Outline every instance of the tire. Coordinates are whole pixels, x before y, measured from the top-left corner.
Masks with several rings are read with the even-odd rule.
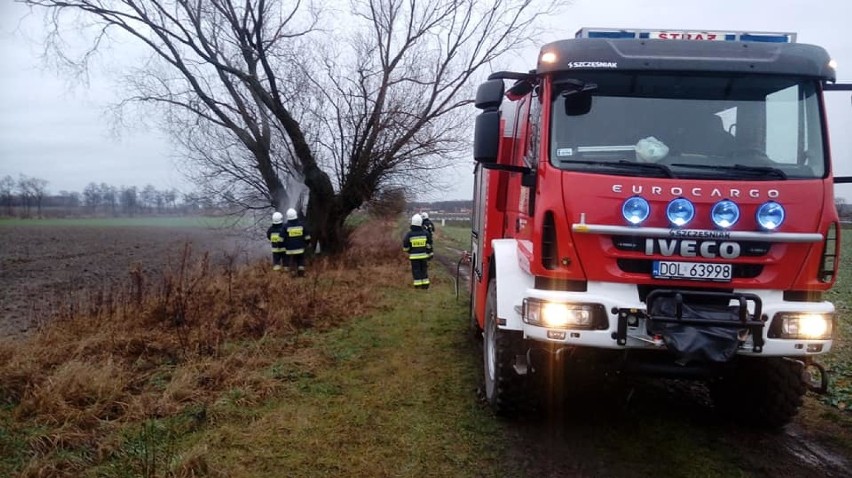
[[[496,282],[493,278],[489,283],[486,300],[485,313],[485,327],[483,337],[483,364],[485,383],[485,399],[489,406],[499,416],[515,416],[523,410],[527,402],[525,382],[525,377],[517,375],[513,368],[516,355],[523,353],[523,340],[520,332],[500,330],[497,326],[497,313]]]
[[[729,373],[709,384],[711,396],[715,406],[723,413],[738,420],[770,429],[779,429],[790,423],[797,413],[803,402],[803,397],[807,390],[803,377],[804,365],[798,361],[781,358],[761,358],[759,359],[744,359]]]

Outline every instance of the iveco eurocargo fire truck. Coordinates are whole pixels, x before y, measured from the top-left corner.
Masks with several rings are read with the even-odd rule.
[[[840,228],[833,195],[834,182],[850,182],[832,175],[823,92],[851,88],[836,83],[834,63],[822,47],[797,43],[793,33],[583,29],[573,38],[543,45],[534,71],[493,73],[477,90],[474,153],[476,164],[472,225],[471,326],[482,334],[486,400],[498,414],[511,414],[530,402],[535,377],[556,363],[565,368],[705,380],[716,408],[770,427],[784,426],[796,413],[808,388],[825,388],[825,373],[814,358],[831,350],[837,315],[823,294],[834,285],[839,262]]]

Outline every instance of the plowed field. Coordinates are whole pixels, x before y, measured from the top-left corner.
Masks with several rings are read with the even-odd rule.
[[[95,291],[124,286],[129,280],[131,271],[140,270],[151,281],[166,269],[178,265],[186,249],[194,258],[207,253],[213,267],[232,261],[243,263],[263,257],[267,249],[265,237],[219,229],[192,227],[181,228],[136,226],[108,226],[104,227],[35,225],[29,226],[0,226],[0,338],[23,336],[48,319],[60,304],[76,303]]]

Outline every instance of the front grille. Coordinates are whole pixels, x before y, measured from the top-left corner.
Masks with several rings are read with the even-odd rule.
[[[622,272],[629,273],[641,273],[650,275],[652,271],[652,260],[646,259],[617,259],[617,265]],[[732,264],[732,278],[737,279],[750,279],[759,276],[763,270],[763,265],[755,264]]]

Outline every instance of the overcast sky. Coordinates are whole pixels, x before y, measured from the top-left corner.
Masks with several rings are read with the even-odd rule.
[[[88,88],[72,85],[64,78],[44,69],[39,59],[40,15],[25,17],[27,9],[9,0],[0,0],[0,177],[23,175],[49,180],[48,190],[54,193],[62,190],[81,191],[90,182],[142,187],[150,183],[160,189],[175,187],[186,191],[191,188],[176,170],[168,139],[156,131],[124,129],[118,140],[113,135],[105,108],[117,100],[112,80],[105,75],[94,74]],[[560,17],[552,19],[545,41],[571,37],[581,27],[685,29],[713,31],[738,30],[797,32],[799,42],[823,45],[838,63],[838,78],[852,83],[852,0],[722,0],[704,1],[682,0],[575,0]],[[836,175],[852,175],[852,109],[847,92],[830,103],[832,143]],[[458,186],[440,198],[469,199],[472,191],[472,169],[468,163],[458,168]],[[507,59],[506,68],[525,72],[535,67],[537,48]],[[852,184],[838,187],[838,194],[852,201]]]

